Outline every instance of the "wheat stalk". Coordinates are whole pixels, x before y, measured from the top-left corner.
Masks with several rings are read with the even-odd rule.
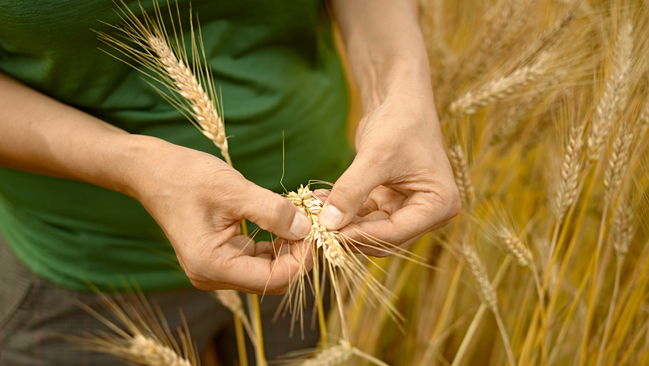
[[[613,122],[616,117],[626,91],[628,82],[627,78],[631,63],[631,56],[633,43],[632,36],[633,27],[630,23],[626,23],[619,31],[616,42],[613,58],[613,64],[610,76],[607,80],[604,92],[597,106],[596,113],[596,117],[591,126],[587,141],[588,145],[588,157],[591,162],[596,161],[600,158],[601,151],[609,134]]]
[[[459,191],[462,203],[468,207],[470,206],[474,198],[474,187],[469,173],[468,164],[461,146],[457,144],[450,147],[448,156],[449,156],[454,172],[455,181]]]
[[[477,113],[480,109],[506,97],[535,80],[545,72],[547,57],[543,56],[537,62],[532,65],[519,68],[510,74],[488,83],[476,90],[467,93],[452,103],[449,109],[450,114],[457,116],[468,115]]]

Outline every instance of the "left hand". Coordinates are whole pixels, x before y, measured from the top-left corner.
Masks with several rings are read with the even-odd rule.
[[[363,243],[371,245],[370,237],[404,247],[425,233],[443,227],[453,217],[459,213],[461,206],[458,190],[453,177],[453,172],[444,150],[438,119],[434,108],[432,92],[418,92],[410,88],[405,88],[397,93],[388,96],[375,108],[367,110],[359,125],[356,137],[357,154],[352,164],[336,182],[326,200],[324,209],[320,216],[320,223],[330,229],[339,229],[348,236]],[[391,253],[376,247],[358,247],[368,255],[385,256]]]

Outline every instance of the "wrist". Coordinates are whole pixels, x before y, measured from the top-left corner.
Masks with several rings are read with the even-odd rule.
[[[102,182],[92,182],[125,194],[139,200],[147,189],[151,189],[152,179],[156,174],[156,170],[163,168],[165,164],[174,155],[173,151],[179,149],[187,149],[157,138],[143,135],[127,134],[119,134],[105,144],[104,155],[106,161],[105,168],[100,174],[107,179]]]
[[[399,99],[406,97],[426,98],[427,101],[432,101],[432,90],[430,68],[427,55],[422,45],[421,50],[413,49],[402,52],[397,51],[386,55],[381,61],[377,59],[365,63],[365,67],[358,66],[354,69],[359,69],[357,80],[364,115],[373,110],[389,99]]]

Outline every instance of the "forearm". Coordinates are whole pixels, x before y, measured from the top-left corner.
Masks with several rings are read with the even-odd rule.
[[[384,101],[388,95],[420,95],[424,93],[426,97],[433,98],[430,83],[430,70],[422,33],[418,25],[418,2],[414,0],[332,0],[331,3],[335,19],[339,25],[348,51],[354,77],[359,87],[363,107],[366,112]]]
[[[134,196],[135,177],[132,169],[136,165],[145,165],[145,156],[156,156],[149,151],[169,144],[151,137],[132,135],[83,112],[52,99],[0,73],[0,144],[0,165],[36,173],[88,182]]]

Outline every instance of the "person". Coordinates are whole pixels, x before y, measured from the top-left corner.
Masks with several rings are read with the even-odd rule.
[[[280,176],[285,162],[284,186],[291,188],[312,179],[335,181],[319,219],[327,228],[346,230],[351,222],[373,237],[404,247],[425,233],[445,225],[460,209],[459,196],[444,148],[433,100],[428,59],[418,21],[417,0],[321,0],[269,2],[260,0],[224,1],[192,1],[192,12],[199,14],[202,37],[215,84],[221,87],[233,169],[221,160],[217,149],[147,84],[152,81],[97,49],[102,46],[91,29],[107,32],[119,20],[110,1],[69,0],[65,2],[8,0],[0,4],[0,222],[0,365],[52,365],[113,364],[117,361],[62,342],[58,335],[77,330],[92,332],[99,324],[75,305],[79,301],[98,307],[96,296],[88,292],[88,282],[103,291],[119,290],[124,279],[132,280],[162,308],[172,327],[180,321],[176,309],[181,306],[200,350],[214,334],[232,321],[203,290],[234,289],[250,293],[283,294],[298,264],[292,250],[274,257],[271,243],[263,240],[241,252],[247,240],[237,229],[244,219],[279,237],[299,242],[309,231],[310,221],[281,196]],[[329,11],[341,29],[360,96],[363,116],[356,131],[354,158],[345,136],[347,101],[345,77],[334,45]],[[269,334],[277,327],[265,324],[267,349],[281,354],[306,344],[283,340],[287,334]],[[188,0],[177,0],[177,7],[189,18]],[[153,11],[152,1],[140,1],[146,12]],[[366,249],[369,254],[386,255],[378,250]],[[137,1],[126,4],[137,13]],[[287,151],[282,162],[282,138]]]

